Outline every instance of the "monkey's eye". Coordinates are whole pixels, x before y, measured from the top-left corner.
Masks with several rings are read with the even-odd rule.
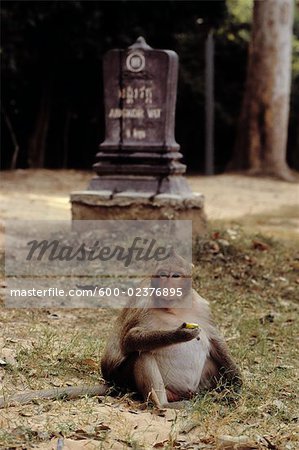
[[[171,275],[172,278],[178,278],[182,277],[182,274],[178,272],[173,272]]]
[[[165,278],[169,277],[169,273],[165,271],[159,271],[158,276],[161,278]]]

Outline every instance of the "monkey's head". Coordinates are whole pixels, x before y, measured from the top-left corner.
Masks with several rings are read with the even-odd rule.
[[[168,257],[165,261],[159,263],[156,268],[155,272],[151,279],[151,287],[155,288],[154,297],[157,303],[161,306],[162,304],[166,306],[171,303],[171,305],[180,305],[192,291],[192,264],[187,261],[176,253],[172,248]]]

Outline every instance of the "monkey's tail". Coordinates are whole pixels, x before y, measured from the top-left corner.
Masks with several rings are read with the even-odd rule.
[[[0,408],[11,406],[27,404],[34,400],[45,399],[75,399],[87,396],[94,396],[105,395],[111,387],[103,383],[93,386],[85,385],[74,387],[51,388],[51,389],[25,391],[11,396],[5,397],[0,397]]]

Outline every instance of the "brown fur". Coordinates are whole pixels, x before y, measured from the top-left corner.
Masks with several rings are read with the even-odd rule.
[[[101,367],[104,378],[111,383],[137,390],[145,400],[151,399],[160,406],[171,406],[170,402],[189,398],[203,388],[213,387],[219,382],[237,386],[241,384],[240,372],[229,354],[226,344],[213,323],[208,303],[195,292],[190,289],[190,284],[186,282],[191,267],[181,258],[174,256],[168,264],[163,266],[163,276],[159,278],[161,267],[157,269],[157,273],[152,280],[152,286],[159,287],[182,286],[184,295],[182,298],[163,298],[163,308],[155,307],[161,304],[161,298],[150,297],[142,300],[143,304],[141,308],[126,308],[121,312],[111,335],[101,362]],[[194,322],[200,324],[200,330],[184,328],[184,322]],[[181,272],[181,277],[171,278],[172,273]],[[184,301],[182,308],[173,307],[178,305],[178,301]],[[170,275],[165,277],[165,272]],[[196,344],[196,339],[201,341]]]

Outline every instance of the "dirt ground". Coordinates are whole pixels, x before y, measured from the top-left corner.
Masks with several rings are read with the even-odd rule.
[[[271,236],[290,242],[299,239],[299,185],[238,175],[220,175],[211,177],[195,176],[187,177],[193,190],[204,194],[206,215],[213,225],[224,224],[229,231],[207,251],[208,266],[203,277],[203,295],[213,292],[218,318],[225,317],[223,328],[238,359],[243,361],[243,371],[247,384],[244,397],[235,413],[230,405],[215,404],[209,399],[202,399],[196,416],[188,411],[148,411],[130,397],[120,400],[109,397],[99,403],[97,399],[83,399],[70,402],[37,402],[32,405],[0,409],[0,448],[79,449],[186,449],[233,449],[246,450],[255,449],[296,450],[295,422],[298,418],[293,411],[294,395],[292,391],[291,375],[297,350],[296,337],[292,334],[296,309],[294,293],[299,284],[298,271],[298,253],[288,244],[291,250],[282,250],[281,264],[274,251],[279,252],[271,240]],[[10,310],[3,307],[0,299],[0,360],[5,360],[0,372],[0,394],[3,385],[9,391],[65,385],[96,381],[98,377],[95,367],[102,350],[102,342],[113,325],[114,312],[73,311],[61,310],[54,311]],[[0,220],[70,219],[69,192],[86,188],[92,174],[80,171],[18,170],[1,173]],[[239,225],[250,232],[263,232],[270,240],[264,241],[265,251],[252,248],[252,240],[246,237],[239,257],[233,262],[233,256],[222,254],[219,249],[226,241],[235,246]],[[293,343],[292,353],[284,358],[286,342]],[[230,315],[232,301],[239,301],[239,310]],[[263,355],[269,355],[269,364],[258,366]],[[276,371],[271,378],[271,388],[267,389],[267,378],[274,367]],[[230,337],[229,325],[236,324],[236,333]],[[239,345],[242,329],[247,333]],[[284,389],[277,390],[278,381],[282,383]]]
[[[212,177],[196,176],[190,176],[188,179],[193,191],[203,193],[205,197],[205,209],[208,219],[237,222],[271,234],[295,237],[299,234],[299,183],[290,184],[286,182],[269,179],[254,178],[240,175],[226,175],[210,176]],[[71,218],[69,198],[69,192],[87,188],[89,180],[94,175],[90,172],[67,170],[52,171],[48,170],[17,170],[13,172],[1,172],[0,219],[45,219],[66,220]]]

